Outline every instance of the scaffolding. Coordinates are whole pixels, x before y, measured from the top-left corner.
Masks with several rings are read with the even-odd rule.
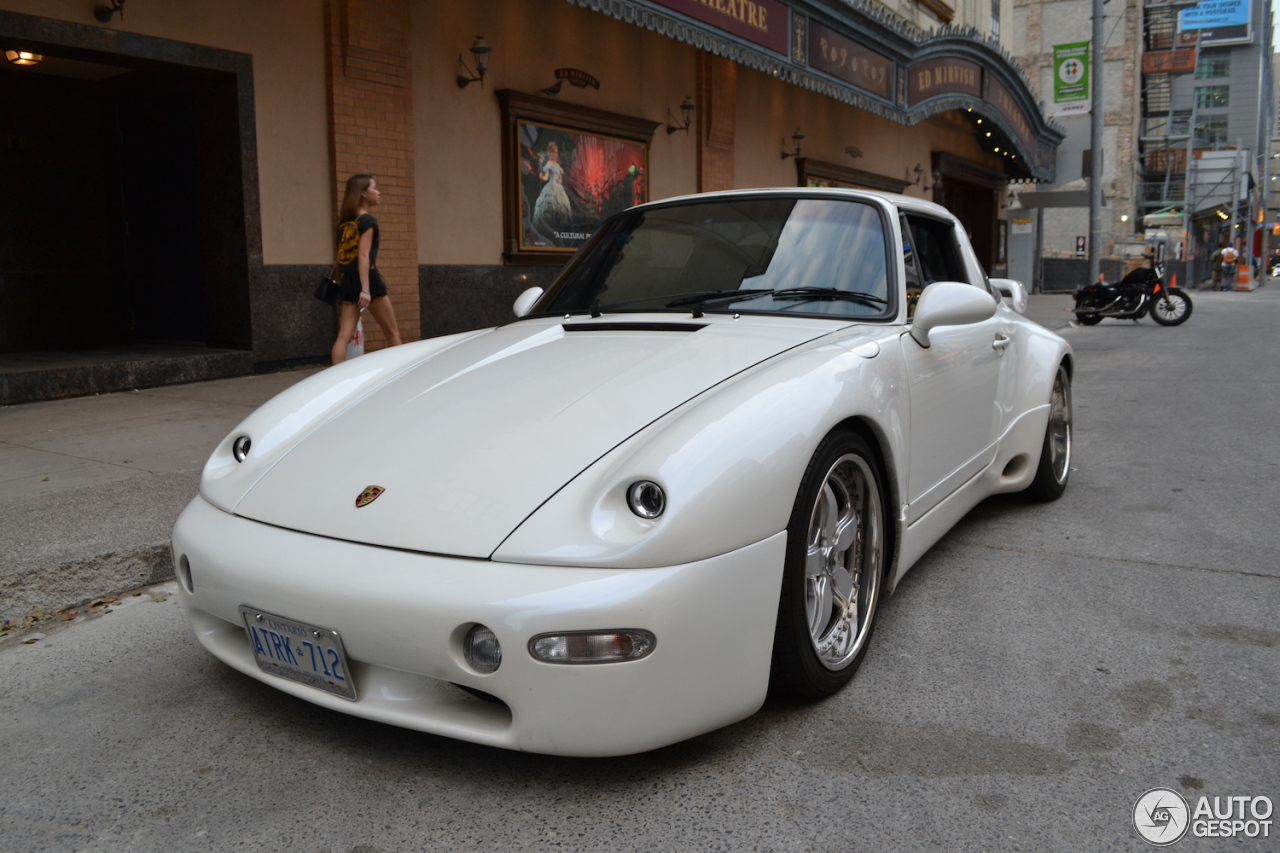
[[[1188,195],[1195,190],[1188,178],[1188,163],[1194,161],[1196,142],[1196,102],[1194,96],[1188,108],[1177,109],[1173,97],[1173,77],[1194,72],[1199,60],[1198,38],[1192,44],[1180,44],[1177,29],[1178,12],[1194,3],[1154,0],[1144,5],[1144,51],[1142,67],[1142,122],[1139,140],[1139,160],[1141,171],[1137,201],[1140,215],[1181,207],[1188,213],[1192,210]]]

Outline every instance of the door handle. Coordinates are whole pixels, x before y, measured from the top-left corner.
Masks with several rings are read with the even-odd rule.
[[[1003,352],[1008,347],[1012,340],[1007,336],[1003,334],[998,334],[993,342],[992,347],[998,352]]]

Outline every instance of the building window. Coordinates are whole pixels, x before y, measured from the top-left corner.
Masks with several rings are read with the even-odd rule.
[[[1164,6],[1147,6],[1144,11],[1145,15],[1145,30],[1146,46],[1148,50],[1168,50],[1174,48],[1174,39],[1176,28],[1176,19],[1171,5]]]
[[[1199,109],[1229,107],[1229,86],[1195,87],[1196,107]]]
[[[1000,34],[1000,19],[1001,7],[1000,0],[991,0],[991,34],[998,39]]]
[[[1230,77],[1230,53],[1223,52],[1221,53],[1205,53],[1200,56],[1195,75],[1197,79]]]
[[[1167,114],[1171,108],[1171,80],[1169,74],[1147,74],[1145,78],[1145,87],[1143,93],[1144,114],[1149,116]]]
[[[1220,119],[1203,122],[1197,125],[1196,145],[1206,147],[1211,146],[1216,147],[1224,145],[1228,142],[1228,119]]]

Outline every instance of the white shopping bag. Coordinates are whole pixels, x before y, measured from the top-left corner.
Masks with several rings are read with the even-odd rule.
[[[348,344],[346,352],[346,359],[348,360],[364,354],[364,350],[365,340],[362,323],[362,319],[358,320],[355,332],[351,340]]]

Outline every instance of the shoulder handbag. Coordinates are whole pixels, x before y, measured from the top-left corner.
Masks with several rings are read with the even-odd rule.
[[[338,264],[335,262],[330,271],[320,279],[314,292],[316,298],[331,306],[336,306],[340,293],[340,287],[337,280],[338,272]]]

